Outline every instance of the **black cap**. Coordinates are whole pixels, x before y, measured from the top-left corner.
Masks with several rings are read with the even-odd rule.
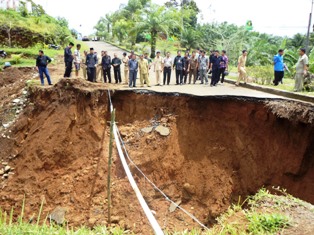
[[[94,50],[94,48],[90,48],[90,50]]]

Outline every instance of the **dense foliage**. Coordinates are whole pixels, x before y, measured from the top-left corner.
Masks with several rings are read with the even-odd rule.
[[[105,38],[105,40],[111,41],[130,48],[136,48],[136,44],[146,42],[150,42],[150,50],[153,58],[156,46],[156,41],[163,41],[165,43],[169,41],[177,40],[180,48],[191,49],[202,48],[208,51],[214,49],[226,49],[231,62],[235,65],[238,57],[243,49],[249,50],[248,61],[248,66],[268,66],[271,64],[273,57],[277,52],[280,47],[286,50],[286,62],[289,68],[293,68],[298,56],[298,48],[305,46],[305,35],[297,34],[291,38],[280,37],[252,31],[248,31],[245,26],[240,27],[226,22],[222,23],[213,23],[201,24],[197,21],[200,11],[194,0],[170,0],[162,6],[156,5],[149,0],[129,0],[126,5],[121,5],[118,10],[101,18],[95,27],[98,36]],[[314,34],[311,34],[310,48],[312,48],[314,41]],[[311,59],[314,56],[310,55]]]
[[[62,18],[58,18],[56,19],[46,14],[44,10],[41,6],[36,4],[32,1],[31,2],[32,10],[29,12],[26,6],[25,2],[21,2],[19,7],[16,11],[14,10],[0,10],[0,46],[19,47],[29,47],[33,46],[38,43],[43,44],[66,44],[70,40],[72,36],[70,31],[68,27],[68,23],[66,19]]]

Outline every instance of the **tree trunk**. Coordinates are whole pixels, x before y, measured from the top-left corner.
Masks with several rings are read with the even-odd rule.
[[[151,30],[151,58],[155,58],[156,50],[157,37],[157,33],[154,29],[152,32]]]

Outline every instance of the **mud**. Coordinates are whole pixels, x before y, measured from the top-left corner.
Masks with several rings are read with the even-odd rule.
[[[182,206],[192,213],[206,225],[212,225],[214,218],[227,209],[230,204],[248,195],[253,194],[261,187],[279,186],[287,189],[289,193],[314,204],[314,166],[314,149],[313,106],[280,100],[270,102],[262,99],[244,99],[232,97],[207,97],[127,91],[114,91],[112,95],[113,104],[116,109],[118,125],[130,155],[143,172],[174,201],[182,200]],[[61,80],[56,86],[47,88],[36,87],[31,90],[30,101],[34,105],[28,106],[12,130],[12,140],[0,139],[1,143],[10,142],[1,146],[5,151],[0,152],[0,159],[8,161],[16,173],[0,183],[0,207],[9,212],[14,205],[16,216],[20,213],[24,194],[26,198],[25,213],[28,217],[38,213],[40,203],[44,201],[44,216],[59,206],[67,209],[66,218],[70,226],[93,226],[107,224],[107,170],[109,134],[109,107],[107,90],[101,86],[75,80]],[[152,234],[150,227],[125,176],[121,164],[115,150],[114,155],[112,194],[112,212],[117,224],[138,234]],[[169,213],[169,203],[145,181],[136,169],[130,165],[136,180],[151,209],[156,212],[156,217],[162,227],[171,231],[197,227],[196,223],[180,211]],[[141,132],[142,128],[159,124],[166,126],[172,131],[168,137],[163,137],[155,132],[145,134]],[[289,107],[298,104],[301,110],[293,114],[293,120],[282,114],[282,105]],[[9,160],[8,152],[12,153]]]

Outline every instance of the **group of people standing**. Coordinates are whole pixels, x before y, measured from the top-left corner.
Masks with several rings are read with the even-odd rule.
[[[74,64],[75,68],[75,73],[78,78],[80,69],[82,69],[84,78],[91,82],[95,82],[102,79],[104,83],[111,83],[111,68],[113,68],[115,83],[122,83],[121,70],[121,65],[124,64],[124,82],[130,87],[136,87],[137,74],[140,74],[140,84],[143,88],[144,84],[150,87],[149,73],[152,68],[155,74],[157,86],[170,85],[172,71],[175,71],[176,85],[195,84],[199,79],[201,84],[209,85],[208,75],[211,74],[211,79],[210,86],[216,86],[219,82],[223,83],[225,77],[228,73],[228,65],[229,63],[226,51],[222,50],[221,53],[217,50],[211,52],[207,58],[205,50],[196,49],[191,55],[188,51],[182,56],[179,50],[176,57],[172,59],[169,51],[163,59],[159,50],[154,59],[149,58],[148,53],[140,55],[138,60],[133,50],[129,56],[124,52],[121,60],[115,52],[112,59],[107,51],[101,51],[100,56],[91,47],[89,53],[86,50],[83,57],[80,53],[81,45],[77,44],[76,48],[73,54],[71,49],[75,45],[71,43],[65,48],[64,53],[65,70],[64,77],[70,78]],[[295,84],[294,91],[299,92],[303,90],[304,78],[308,74],[309,62],[305,49],[301,48],[299,51],[299,58],[296,67]],[[273,57],[274,72],[274,77],[273,84],[276,86],[283,81],[284,71],[288,69],[284,62],[284,50],[279,48],[278,54]],[[36,60],[36,66],[39,72],[42,86],[44,84],[44,75],[46,75],[49,85],[52,85],[47,65],[52,61],[41,49]],[[246,71],[247,51],[243,50],[241,55],[238,60],[238,71],[239,75],[235,85],[238,86],[241,80],[244,80],[244,84],[248,82],[248,76]]]
[[[149,77],[150,70],[153,69],[156,77],[156,86],[170,85],[172,71],[175,71],[176,85],[192,84],[196,84],[197,80],[200,80],[200,84],[209,84],[208,74],[212,73],[210,86],[216,86],[219,81],[223,83],[228,70],[228,58],[224,49],[221,53],[218,51],[213,51],[208,58],[205,51],[198,49],[191,54],[187,52],[182,56],[179,50],[176,57],[172,59],[169,51],[164,58],[158,50],[154,59],[149,58],[148,53],[143,54],[137,57],[133,51],[128,55],[124,52],[121,60],[115,52],[114,58],[111,58],[107,51],[102,51],[99,57],[92,47],[89,52],[84,51],[84,56],[81,57],[80,53],[81,45],[78,44],[73,55],[71,49],[75,45],[71,42],[64,52],[64,61],[66,67],[64,77],[69,79],[74,64],[77,77],[80,69],[82,69],[84,78],[91,82],[96,82],[100,74],[104,83],[111,83],[111,68],[113,68],[115,83],[122,83],[121,72],[121,65],[124,64],[124,82],[130,87],[136,87],[136,80],[139,73],[140,79],[140,86],[151,85]]]

